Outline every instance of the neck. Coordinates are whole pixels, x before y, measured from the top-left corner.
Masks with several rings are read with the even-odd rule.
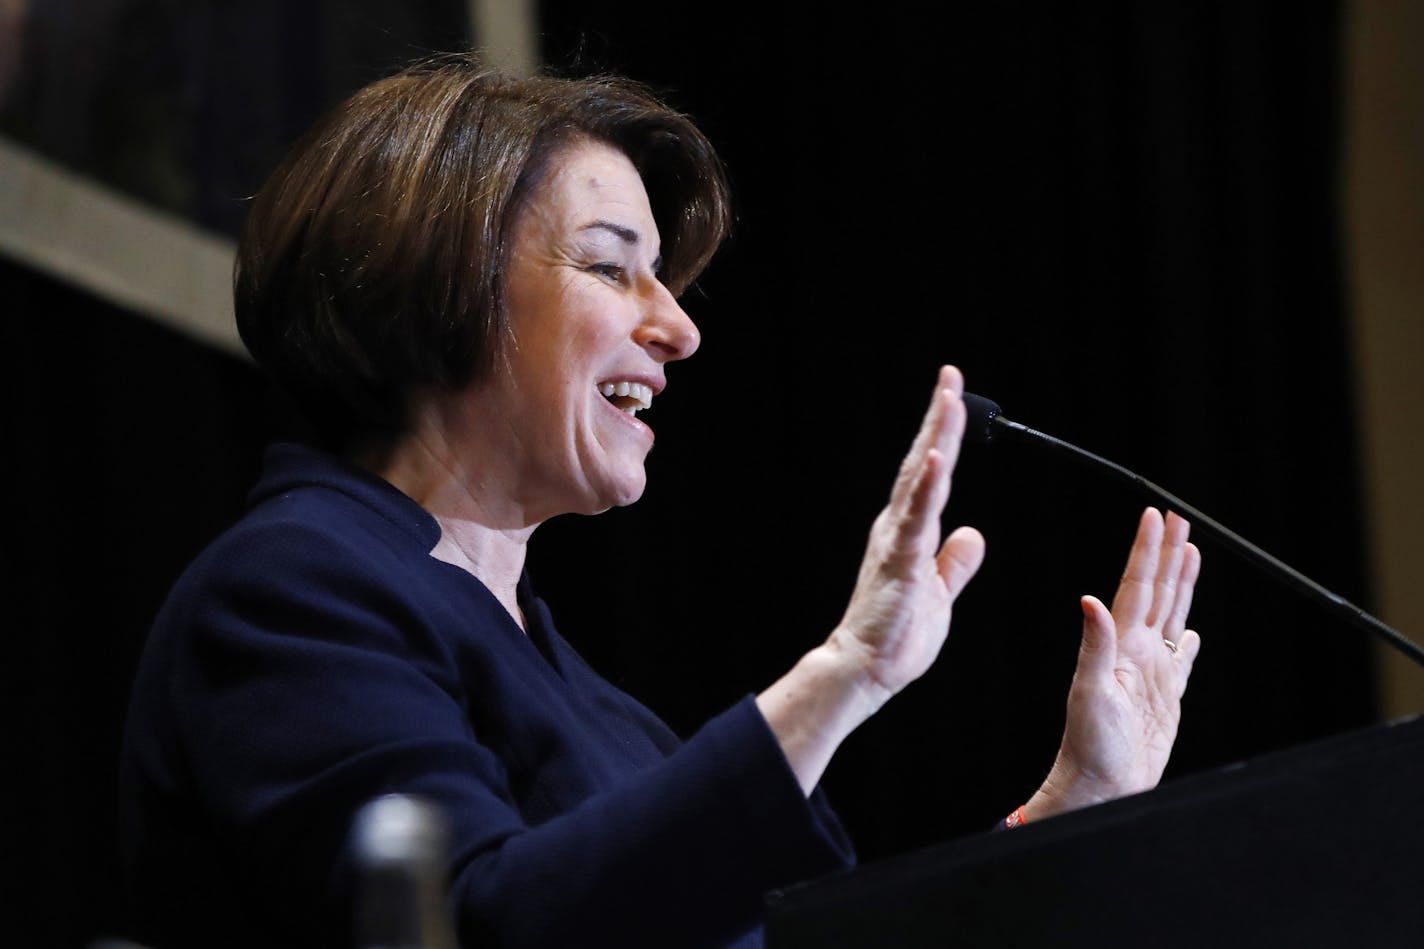
[[[480,472],[467,469],[462,455],[451,450],[448,440],[417,430],[401,437],[372,470],[418,503],[438,521],[442,535],[430,555],[467,571],[484,584],[523,629],[523,617],[517,603],[516,586],[523,570],[528,540],[538,524],[526,524],[509,514],[509,508],[475,490],[484,480]]]
[[[433,512],[443,535],[431,552],[431,556],[465,570],[483,583],[503,606],[520,628],[525,628],[524,618],[517,601],[517,585],[524,566],[528,535],[532,528],[521,537],[511,536],[509,532],[489,528],[477,521]]]

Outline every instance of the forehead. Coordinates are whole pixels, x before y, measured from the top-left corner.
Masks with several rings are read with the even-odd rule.
[[[648,196],[640,176],[630,159],[622,151],[600,142],[583,140],[562,148],[552,159],[550,169],[542,184],[534,189],[526,208],[527,217],[564,228],[576,228],[600,220],[607,220],[642,232],[650,227],[653,219]]]

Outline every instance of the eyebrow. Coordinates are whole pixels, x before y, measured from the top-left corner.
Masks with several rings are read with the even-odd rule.
[[[639,232],[631,228],[603,219],[599,219],[581,226],[578,231],[601,230],[606,231],[614,235],[627,245],[632,246],[639,245],[641,238]],[[656,273],[661,271],[664,257],[660,254],[653,263],[653,269]]]
[[[600,219],[584,225],[578,229],[584,231],[597,229],[608,231],[628,245],[637,245],[640,241],[640,235],[636,230],[605,220]]]

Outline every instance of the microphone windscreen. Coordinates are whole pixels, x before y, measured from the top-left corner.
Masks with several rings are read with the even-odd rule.
[[[993,436],[992,428],[994,419],[1001,414],[1001,407],[992,400],[964,391],[962,398],[966,406],[968,416],[967,420],[966,437],[977,443],[989,442]]]

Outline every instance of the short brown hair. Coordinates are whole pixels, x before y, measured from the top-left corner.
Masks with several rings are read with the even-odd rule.
[[[417,386],[462,387],[492,368],[506,336],[502,275],[520,208],[562,147],[588,137],[624,151],[641,174],[662,239],[663,282],[680,295],[704,268],[728,231],[730,216],[727,181],[715,150],[693,123],[638,83],[612,76],[572,79],[515,76],[482,66],[472,55],[458,54],[424,60],[360,90],[325,116],[301,139],[260,190],[249,212],[234,270],[235,307],[240,336],[258,363],[334,449],[393,437],[406,427],[406,399]]]

